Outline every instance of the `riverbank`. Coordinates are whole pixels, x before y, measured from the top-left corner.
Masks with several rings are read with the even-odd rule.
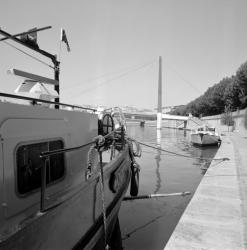
[[[247,249],[247,165],[247,133],[231,132],[226,132],[222,144],[214,158],[221,158],[228,157],[230,161],[212,161],[210,166],[198,187],[192,199],[187,207],[169,240],[165,247],[165,250],[182,249]]]
[[[247,109],[242,109],[244,110],[239,110],[231,113],[231,115],[233,122],[234,122],[232,126],[223,125],[221,121],[222,119],[222,114],[213,116],[202,117],[202,120],[217,128],[219,132],[229,131],[231,132],[233,131],[243,133],[247,133],[247,129],[245,123],[246,118],[245,118],[247,115]]]

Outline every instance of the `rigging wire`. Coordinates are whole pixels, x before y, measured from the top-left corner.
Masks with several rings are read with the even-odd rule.
[[[75,96],[77,96],[85,93],[89,91],[94,90],[97,88],[101,87],[102,85],[110,83],[115,80],[119,79],[133,72],[135,72],[152,65],[156,62],[154,61],[150,63],[147,63],[134,69],[132,69],[130,70],[120,74],[112,78],[105,81],[101,82],[95,86],[90,87],[84,90],[78,92]]]
[[[9,43],[9,42],[4,41],[2,42],[13,48],[24,54],[33,59],[53,69],[54,69],[54,67],[45,62],[34,56],[33,56],[21,49],[20,49],[17,47]]]

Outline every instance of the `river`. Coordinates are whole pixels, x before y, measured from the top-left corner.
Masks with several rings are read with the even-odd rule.
[[[181,196],[130,201],[123,201],[120,209],[119,218],[123,249],[131,250],[144,249],[160,250],[164,248],[178,221],[193,195],[202,177],[210,163],[210,160],[201,160],[197,157],[206,158],[213,158],[218,148],[213,147],[207,148],[200,148],[192,146],[190,142],[190,133],[185,131],[172,129],[162,129],[159,134],[155,127],[147,124],[143,128],[136,124],[128,124],[128,135],[133,138],[141,142],[157,147],[157,145],[163,149],[187,156],[188,158],[162,152],[148,147],[142,146],[142,158],[136,158],[141,167],[140,175],[139,194],[174,193],[188,191],[192,193],[190,196]]]

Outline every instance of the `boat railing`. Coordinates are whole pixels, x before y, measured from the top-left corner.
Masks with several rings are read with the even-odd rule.
[[[78,109],[90,111],[94,112],[98,111],[96,109],[90,108],[74,105],[58,102],[54,102],[46,100],[39,99],[30,97],[16,95],[5,93],[0,92],[0,96],[3,97],[15,99],[30,101],[34,104],[41,103],[51,104],[60,106],[67,107],[74,109]]]
[[[75,147],[60,149],[49,151],[41,152],[40,155],[41,158],[49,157],[50,156],[60,154],[74,151],[82,149],[85,147],[89,146],[96,143],[96,140],[94,140],[92,141],[87,143],[79,146]],[[105,138],[103,139],[106,139],[112,136],[114,132],[117,132],[115,131],[112,132],[107,135],[103,137]]]
[[[87,143],[76,147],[72,147],[68,148],[60,149],[49,151],[41,152],[40,154],[40,158],[44,159],[44,165],[41,166],[41,188],[40,207],[40,211],[44,213],[47,209],[45,207],[45,201],[46,181],[46,170],[49,159],[50,156],[65,153],[74,151],[82,149],[91,145],[95,144],[99,154],[102,154],[102,149],[104,145],[107,140],[108,139],[112,138],[112,143],[111,143],[115,148],[117,144],[116,141],[119,141],[119,145],[123,150],[125,143],[125,131],[123,127],[123,126],[119,129],[115,129],[106,135],[104,136],[99,136],[90,142]],[[101,159],[102,161],[102,157],[100,157]]]
[[[40,158],[44,159],[44,165],[41,166],[41,184],[40,203],[40,212],[44,212],[48,209],[45,206],[45,201],[46,183],[46,172],[47,166],[49,162],[49,158],[50,156],[64,153],[74,151],[79,150],[95,143],[95,141],[92,141],[90,142],[80,146],[63,149],[59,149],[50,151],[41,152],[40,154]]]

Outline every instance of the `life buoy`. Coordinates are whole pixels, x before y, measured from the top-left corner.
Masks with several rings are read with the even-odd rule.
[[[130,195],[132,196],[136,196],[138,195],[139,187],[139,176],[140,168],[139,164],[135,163],[137,162],[132,162],[131,165],[131,176],[130,191]]]

